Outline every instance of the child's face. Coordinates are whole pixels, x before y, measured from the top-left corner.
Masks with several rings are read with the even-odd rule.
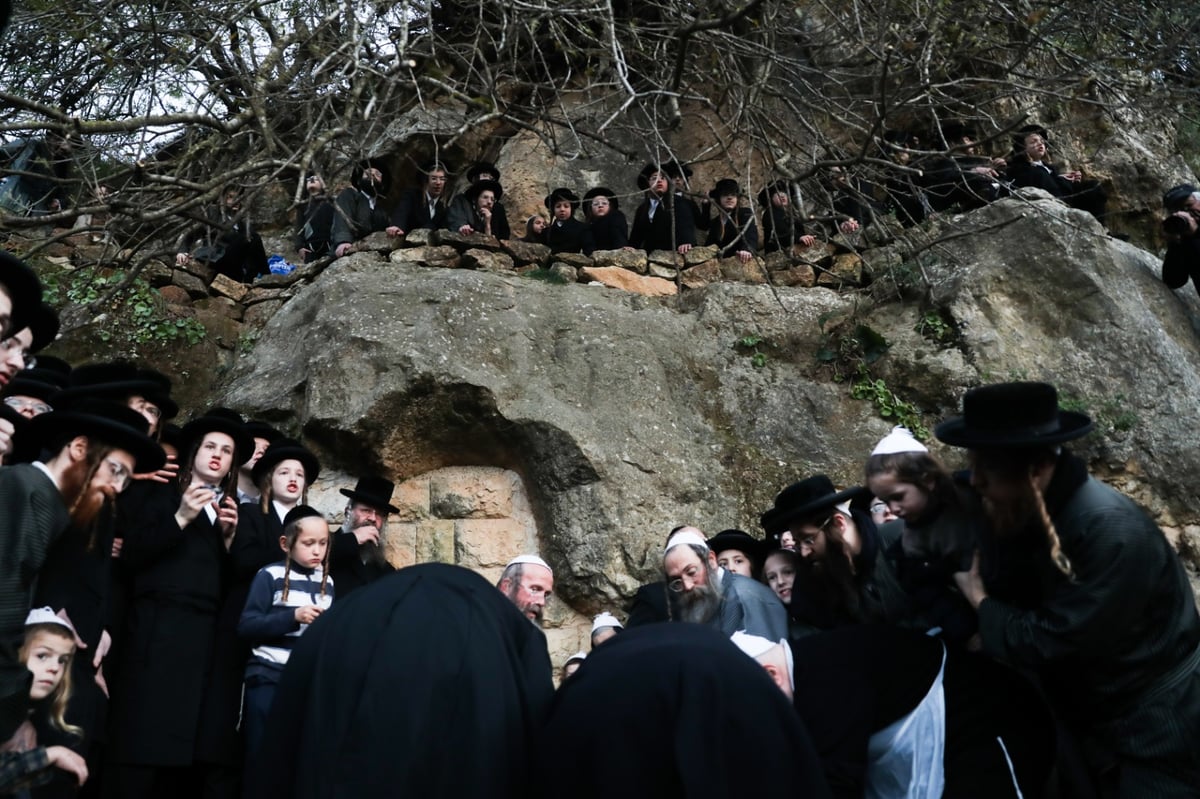
[[[307,518],[300,521],[300,529],[290,550],[290,557],[292,562],[307,568],[314,568],[321,565],[324,561],[329,541],[329,533],[328,526],[323,519],[313,518]],[[286,537],[280,542],[286,550]]]
[[[597,218],[606,216],[609,212],[610,208],[610,202],[607,197],[599,196],[591,199],[591,215]]]
[[[533,232],[537,234],[544,232],[547,224],[545,218],[539,216],[534,218],[532,225]]]
[[[750,560],[744,552],[734,549],[726,549],[719,553],[717,557],[717,561],[719,566],[733,573],[748,577],[752,577],[752,565]]]
[[[796,574],[795,568],[792,561],[784,555],[773,555],[768,557],[764,565],[763,574],[766,583],[785,605],[790,603]]]
[[[291,504],[299,501],[306,486],[306,476],[302,465],[299,460],[289,459],[280,462],[274,469],[271,479],[271,490],[273,498],[285,504]]]
[[[233,464],[234,450],[234,440],[227,434],[213,431],[206,434],[197,450],[193,463],[193,475],[205,483],[218,484],[227,476]]]
[[[571,218],[572,214],[572,205],[570,201],[566,200],[557,200],[553,206],[553,213],[556,220],[563,221]]]
[[[771,202],[774,207],[781,208],[787,207],[789,204],[789,199],[788,194],[781,192],[776,192],[771,195]]]
[[[734,194],[726,194],[719,197],[719,203],[721,208],[727,211],[731,211],[737,208],[738,204],[738,195]]]
[[[908,522],[919,521],[928,504],[928,489],[915,484],[900,481],[894,473],[888,472],[872,476],[868,481],[868,487],[875,496],[886,504],[892,513]]]
[[[26,667],[34,675],[30,695],[32,700],[37,701],[44,699],[57,689],[70,663],[75,647],[73,639],[65,635],[42,631],[35,634],[28,647],[29,653],[26,659]]]

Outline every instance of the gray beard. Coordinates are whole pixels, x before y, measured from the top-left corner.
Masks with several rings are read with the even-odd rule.
[[[679,618],[683,622],[702,623],[708,623],[719,613],[723,600],[717,579],[717,572],[709,570],[709,581],[706,585],[694,587],[692,591],[679,594],[678,600]]]

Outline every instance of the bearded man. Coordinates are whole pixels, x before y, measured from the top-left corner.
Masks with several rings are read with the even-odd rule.
[[[6,740],[27,715],[30,674],[16,656],[23,633],[25,615],[29,609],[33,588],[51,545],[71,526],[87,532],[103,507],[128,485],[133,474],[157,471],[166,462],[162,449],[146,435],[147,423],[139,412],[111,402],[94,401],[71,411],[52,411],[31,419],[27,433],[37,439],[48,456],[43,461],[0,468],[0,597],[0,739]]]
[[[330,575],[335,581],[339,601],[355,590],[396,570],[387,560],[382,549],[382,539],[389,514],[399,512],[398,508],[390,504],[394,483],[382,477],[368,476],[360,479],[353,490],[341,489],[340,493],[348,498],[342,531],[332,537],[330,556]]]
[[[543,559],[536,555],[521,555],[510,561],[502,574],[497,586],[530,621],[540,627],[543,621],[545,604],[552,594],[554,581],[553,571]]]
[[[1036,674],[1063,721],[1079,738],[1101,795],[1124,797],[1195,797],[1200,773],[1200,623],[1189,582],[1174,550],[1153,521],[1128,498],[1088,475],[1085,463],[1060,446],[1093,430],[1092,420],[1084,414],[1059,410],[1056,388],[1044,383],[1007,383],[973,389],[963,399],[963,415],[938,425],[935,435],[945,443],[968,449],[972,484],[981,496],[991,526],[981,534],[979,554],[971,571],[954,576],[963,594],[978,611],[982,649],[990,655]]]
[[[388,193],[388,182],[386,170],[381,163],[368,159],[357,166],[351,177],[352,186],[343,190],[337,198],[333,218],[330,241],[336,256],[340,258],[353,251],[354,242],[367,236],[372,232],[383,231],[389,227],[389,217],[381,203]]]
[[[709,548],[704,534],[695,527],[683,527],[668,540],[664,553],[662,566],[669,590],[677,596],[675,620],[709,625],[727,635],[743,630],[775,640],[786,637],[788,629],[787,614],[782,604],[772,591],[757,581],[718,567],[715,553]]]

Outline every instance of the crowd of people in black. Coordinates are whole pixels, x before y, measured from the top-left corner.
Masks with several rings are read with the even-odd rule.
[[[223,407],[197,413],[180,427],[170,377],[128,362],[71,365],[38,354],[58,336],[58,319],[27,264],[0,254],[0,795],[144,797],[451,796],[743,796],[761,789],[840,797],[1185,797],[1200,791],[1200,619],[1184,567],[1160,529],[1133,501],[1094,478],[1065,445],[1093,430],[1087,415],[1060,409],[1056,389],[1045,383],[1005,383],[968,391],[961,414],[936,427],[940,441],[966,451],[969,470],[952,474],[913,435],[898,427],[864,460],[863,485],[840,490],[822,474],[785,486],[761,516],[762,538],[733,528],[711,536],[689,525],[671,529],[661,551],[661,580],[640,587],[621,619],[607,612],[593,620],[591,648],[568,659],[556,693],[541,623],[555,584],[552,565],[536,554],[517,555],[494,586],[458,567],[429,563],[395,571],[382,552],[395,484],[371,473],[341,491],[347,501],[337,530],[306,498],[322,464],[302,443]],[[575,252],[616,245],[685,251],[706,215],[710,241],[740,259],[774,246],[811,246],[786,181],[762,189],[763,238],[733,179],[718,181],[706,210],[687,195],[687,166],[648,164],[637,177],[645,196],[627,233],[616,192],[557,189],[544,202],[552,217],[534,235]],[[462,233],[509,234],[497,169],[476,164],[468,190],[447,203],[445,165],[431,164],[389,217],[380,206],[386,174],[369,162],[332,204],[315,176],[300,230],[308,257],[345,253],[366,228],[398,235],[435,223]],[[994,187],[1000,163],[957,160],[953,191]],[[1045,132],[1032,130],[1020,139],[1032,166],[1043,170]],[[1165,198],[1193,221],[1200,196],[1180,186]],[[1060,176],[1078,189],[1067,196],[1101,212],[1092,186]],[[223,198],[234,220],[237,192]]]
[[[523,233],[522,239],[548,245],[553,253],[584,253],[625,248],[684,252],[697,245],[718,246],[720,256],[749,260],[756,255],[814,245],[819,235],[856,232],[884,214],[894,214],[902,226],[912,226],[939,212],[980,207],[1023,187],[1038,187],[1104,221],[1107,197],[1099,182],[1085,180],[1078,171],[1061,172],[1048,161],[1049,132],[1041,125],[1028,125],[1012,135],[1012,148],[1003,158],[983,155],[977,134],[963,123],[944,124],[933,138],[946,146],[924,146],[921,136],[905,131],[888,131],[881,139],[879,157],[892,165],[884,180],[858,180],[839,167],[830,168],[821,186],[826,215],[805,219],[800,183],[777,179],[756,193],[757,209],[745,206],[743,188],[734,178],[720,178],[706,195],[692,185],[693,168],[677,160],[648,163],[635,178],[639,194],[619,192],[605,186],[590,187],[581,199],[571,187],[556,188],[543,200],[547,212],[527,218],[523,230],[512,231],[506,216],[500,170],[490,162],[476,162],[466,172],[467,188],[452,198],[446,194],[454,173],[442,160],[429,160],[417,169],[417,185],[403,190],[393,207],[387,208],[391,182],[385,162],[372,158],[354,166],[349,185],[331,200],[320,174],[305,176],[305,197],[296,214],[295,246],[305,262],[351,253],[355,242],[379,230],[397,238],[421,228],[483,234],[506,240]],[[192,258],[210,263],[221,273],[246,283],[268,270],[261,239],[239,215],[241,194],[237,186],[229,186],[198,239],[193,231],[180,238],[179,262]],[[630,223],[620,210],[621,197],[640,199]]]

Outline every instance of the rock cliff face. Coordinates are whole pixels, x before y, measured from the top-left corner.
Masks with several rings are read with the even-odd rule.
[[[1200,531],[1193,475],[1200,471],[1200,447],[1192,420],[1200,400],[1200,303],[1190,287],[1173,294],[1158,281],[1156,257],[1106,236],[1090,217],[1033,194],[944,222],[946,241],[912,259],[890,249],[865,254],[880,298],[891,279],[923,269],[929,287],[924,308],[825,289],[717,283],[673,297],[650,298],[583,284],[554,285],[514,275],[410,265],[365,252],[339,260],[284,305],[265,326],[252,352],[237,365],[223,401],[301,432],[338,474],[323,479],[330,511],[340,510],[333,484],[374,468],[397,479],[405,513],[389,535],[392,560],[453,559],[493,574],[506,555],[535,545],[556,569],[556,592],[579,614],[617,608],[639,583],[652,577],[666,532],[685,521],[712,531],[734,526],[757,532],[757,516],[783,484],[821,470],[843,483],[860,480],[861,462],[892,423],[832,379],[816,353],[828,345],[831,318],[866,325],[885,335],[892,347],[870,370],[896,394],[919,404],[929,425],[955,411],[963,390],[978,383],[1017,378],[1053,380],[1069,402],[1098,416],[1099,430],[1080,447],[1097,469],[1156,513],[1186,553],[1195,553]],[[564,651],[582,639],[582,617],[561,608],[550,620],[574,631],[559,638]],[[936,344],[916,330],[932,310],[952,333]],[[482,510],[491,494],[509,497],[504,512]],[[456,475],[469,488],[432,490]],[[471,518],[498,519],[490,525],[462,525]],[[760,341],[752,348],[737,345],[748,334]],[[953,466],[959,453],[939,450]]]

